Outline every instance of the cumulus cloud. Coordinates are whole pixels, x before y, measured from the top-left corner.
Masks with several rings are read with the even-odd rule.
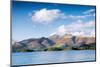
[[[34,12],[32,16],[33,17],[31,17],[33,22],[44,23],[42,24],[49,23],[50,23],[62,17],[63,15],[64,17],[64,13],[63,13],[58,9],[49,9],[51,10],[44,8],[42,9],[41,9],[37,11]]]
[[[66,33],[66,29],[65,25],[60,25],[62,26],[58,27],[57,32],[58,34],[62,35]]]
[[[72,34],[77,36],[78,35],[91,36],[95,36],[95,29],[91,27],[95,27],[95,22],[94,21],[84,22],[84,23],[80,20],[77,21],[71,24],[67,25],[62,25],[58,27],[55,33],[56,34],[61,35],[68,34]]]
[[[83,12],[84,13],[80,13],[80,15],[70,15],[69,13],[69,16],[66,12],[66,14],[61,11],[62,10],[56,9],[48,9],[44,8],[39,10],[36,11],[36,10],[32,12],[34,13],[30,14],[31,16],[32,21],[35,23],[48,24],[60,19],[61,20],[62,19],[66,20],[70,20],[75,19],[75,20],[72,24],[64,25],[59,26],[56,30],[57,31],[51,34],[52,36],[54,34],[63,35],[67,33],[70,34],[68,33],[75,35],[80,35],[91,36],[95,36],[95,29],[93,28],[92,30],[92,27],[95,27],[95,21],[84,22],[81,20],[86,19],[92,16],[95,16],[95,9],[91,9]]]
[[[71,19],[70,20],[72,19],[77,20],[81,19],[85,19],[92,16],[95,16],[95,9],[92,9],[85,11],[82,13],[80,13],[84,15],[75,15],[67,14],[66,12],[66,14],[60,10],[58,9],[48,9],[44,8],[42,9],[33,11],[33,12],[31,15],[29,12],[29,16],[31,16],[32,21],[36,23],[40,23],[45,24],[51,23],[59,19],[67,20]]]
[[[74,31],[72,30],[77,30],[85,28],[87,28],[95,26],[95,22],[93,21],[85,22],[85,23],[81,21],[80,23],[80,20],[76,21],[76,22],[66,26],[67,29],[68,27],[68,30],[72,31],[70,30]]]
[[[72,32],[73,35],[78,36],[95,36],[95,30],[84,29],[86,30]]]

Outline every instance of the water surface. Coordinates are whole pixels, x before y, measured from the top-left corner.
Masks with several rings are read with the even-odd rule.
[[[54,51],[40,52],[25,52],[21,53],[23,52],[17,53],[13,53],[12,56],[12,65],[26,65],[29,64],[27,65],[32,64],[40,64],[55,63],[69,62],[73,62],[86,61],[95,61],[95,50],[71,50],[69,51]]]

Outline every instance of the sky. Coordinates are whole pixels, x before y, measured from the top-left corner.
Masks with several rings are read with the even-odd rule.
[[[12,3],[12,39],[19,41],[30,38],[34,38],[47,37],[54,35],[54,34],[61,35],[61,36],[65,34],[71,34],[77,36],[81,35],[84,36],[95,36],[95,6],[87,6],[77,5],[65,4],[49,3],[30,2],[14,1]]]

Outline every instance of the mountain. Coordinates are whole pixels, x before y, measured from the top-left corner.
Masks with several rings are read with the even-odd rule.
[[[48,47],[53,46],[55,44],[54,41],[51,40],[47,38],[43,37],[38,39],[31,38],[33,39],[29,39],[23,40],[19,42],[15,42],[12,46],[13,49],[11,50],[14,52],[27,51],[25,50],[34,51],[42,51]]]
[[[51,36],[47,38],[44,37],[40,38],[32,38],[24,40],[17,42],[14,41],[12,44],[12,51],[15,52],[23,52],[30,51],[28,52],[33,51],[41,51],[56,50],[64,50],[68,48],[68,50],[70,46],[70,49],[94,49],[96,42],[95,41],[95,37],[81,36],[74,36],[71,34],[65,34],[62,36],[54,34],[54,35]]]
[[[66,34],[61,37],[57,35],[50,36],[50,39],[55,41],[57,43],[62,45],[66,43],[68,45],[75,45],[79,46],[83,44],[86,44],[95,43],[95,37],[83,36],[74,36],[71,34]],[[56,36],[56,37],[55,38],[55,36]]]
[[[85,44],[90,45],[91,43],[95,43],[96,40],[95,37],[85,37],[79,36],[81,37],[76,37],[76,44],[81,45],[81,44]]]

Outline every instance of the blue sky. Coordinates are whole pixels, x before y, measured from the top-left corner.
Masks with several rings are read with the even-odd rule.
[[[48,36],[55,34],[62,35],[68,33],[68,34],[70,33],[74,35],[85,35],[94,36],[95,32],[95,6],[88,6],[72,5],[56,4],[44,3],[28,2],[13,1],[12,6],[12,36],[14,40],[22,40],[30,38],[49,37]]]

